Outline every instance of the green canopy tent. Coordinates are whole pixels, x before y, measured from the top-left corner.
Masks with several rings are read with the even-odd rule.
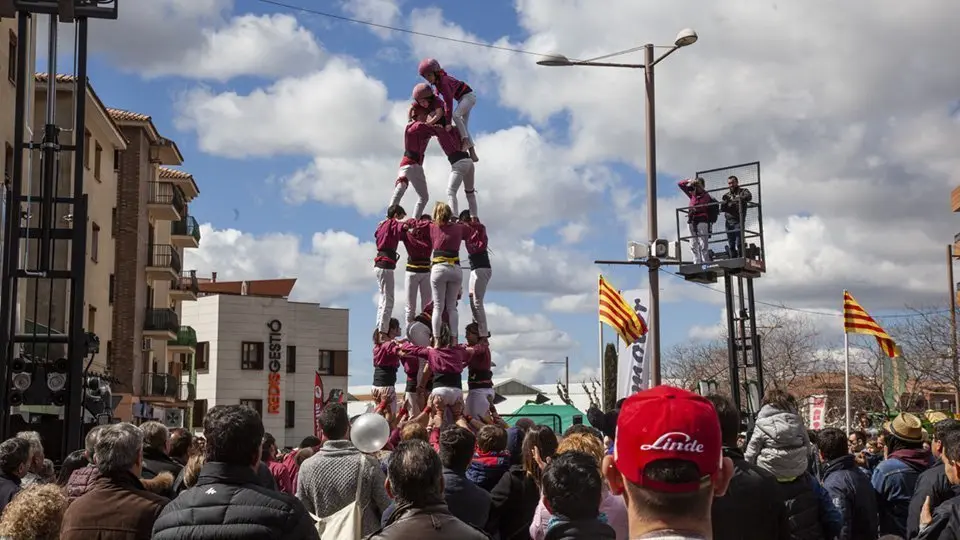
[[[582,424],[586,418],[585,414],[574,406],[563,404],[543,404],[527,403],[512,413],[501,417],[512,427],[520,418],[528,418],[537,424],[549,426],[559,435],[575,423],[574,418],[578,416]]]

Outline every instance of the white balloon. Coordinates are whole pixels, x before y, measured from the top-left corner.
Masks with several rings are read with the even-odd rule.
[[[366,413],[356,418],[351,427],[351,441],[357,449],[364,453],[374,453],[383,449],[387,442],[390,434],[390,429],[387,420],[381,415],[374,413]]]

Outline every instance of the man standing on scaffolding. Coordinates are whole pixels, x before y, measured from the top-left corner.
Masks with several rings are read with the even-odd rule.
[[[698,178],[694,180],[687,179],[679,181],[678,186],[689,198],[688,222],[690,234],[690,238],[695,264],[703,264],[712,262],[712,256],[709,247],[709,240],[711,233],[711,225],[716,221],[719,208],[718,202],[706,192],[704,179]]]
[[[728,242],[729,258],[736,258],[743,257],[742,246],[743,239],[742,230],[746,215],[748,204],[752,199],[752,194],[748,189],[739,187],[738,176],[729,176],[728,181],[729,191],[722,196],[721,207],[725,215],[725,226]]]

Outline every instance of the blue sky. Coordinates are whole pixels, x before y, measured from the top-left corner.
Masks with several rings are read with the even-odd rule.
[[[554,380],[558,370],[535,363],[571,357],[571,372],[589,376],[597,365],[596,273],[602,271],[619,289],[645,289],[646,270],[629,267],[593,267],[592,259],[624,259],[627,241],[645,237],[642,84],[640,72],[537,68],[531,56],[393,33],[249,0],[160,0],[138,12],[124,4],[120,21],[95,25],[90,76],[100,97],[110,106],[150,114],[163,134],[177,141],[202,192],[190,209],[207,234],[187,264],[225,279],[299,277],[296,298],[351,308],[351,384],[367,384],[376,287],[368,245],[381,212],[369,199],[389,200],[403,131],[397,112],[417,81],[416,60],[430,54],[475,88],[480,100],[470,121],[478,140],[477,185],[481,216],[489,216],[494,273],[486,301],[507,308],[490,316],[500,371],[542,382]],[[871,156],[884,156],[880,167],[913,170],[938,179],[923,189],[944,198],[949,182],[932,160],[949,160],[947,150],[870,136],[893,117],[905,122],[892,139],[918,128],[909,119],[952,104],[939,94],[878,95],[876,109],[829,90],[807,89],[806,79],[784,70],[792,57],[842,74],[863,51],[847,43],[838,54],[849,62],[817,63],[817,51],[802,52],[802,40],[776,32],[801,14],[755,10],[740,2],[726,16],[739,15],[742,28],[770,28],[765,50],[748,41],[764,36],[732,35],[722,13],[682,1],[674,10],[613,1],[606,22],[580,3],[564,2],[549,9],[536,0],[479,3],[376,0],[290,0],[290,4],[442,35],[543,52],[557,50],[582,58],[637,45],[637,32],[667,44],[678,29],[695,25],[702,40],[659,66],[661,236],[675,237],[673,208],[681,203],[675,181],[699,169],[762,160],[766,188],[769,278],[757,286],[762,301],[835,314],[846,286],[879,313],[940,302],[936,246],[952,239],[951,224],[929,226],[930,215],[947,215],[935,200],[911,202],[885,250],[856,263],[844,258],[866,242],[853,233],[878,224],[873,205],[843,209],[821,191],[895,189],[884,175],[866,176]],[[665,353],[676,343],[712,335],[722,315],[722,294],[663,275],[662,333]],[[442,155],[434,142],[428,151],[434,158],[431,200],[443,198]],[[728,73],[764,82],[750,92],[727,82]],[[948,136],[957,130],[944,116],[925,128]],[[363,87],[338,86],[353,69],[359,70]],[[891,23],[879,15],[869,16],[864,33]],[[353,131],[351,147],[341,147],[337,136]],[[840,325],[835,317],[815,316],[826,328]],[[864,14],[853,8],[837,16],[855,20]],[[150,24],[158,16],[167,23],[163,32]],[[921,65],[912,67],[922,79],[932,76]],[[863,76],[880,76],[884,61]],[[387,92],[376,99],[378,84]]]

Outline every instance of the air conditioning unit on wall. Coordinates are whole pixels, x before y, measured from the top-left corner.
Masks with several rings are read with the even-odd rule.
[[[179,428],[183,427],[184,419],[184,411],[180,409],[166,409],[164,412],[164,425],[169,428]]]

